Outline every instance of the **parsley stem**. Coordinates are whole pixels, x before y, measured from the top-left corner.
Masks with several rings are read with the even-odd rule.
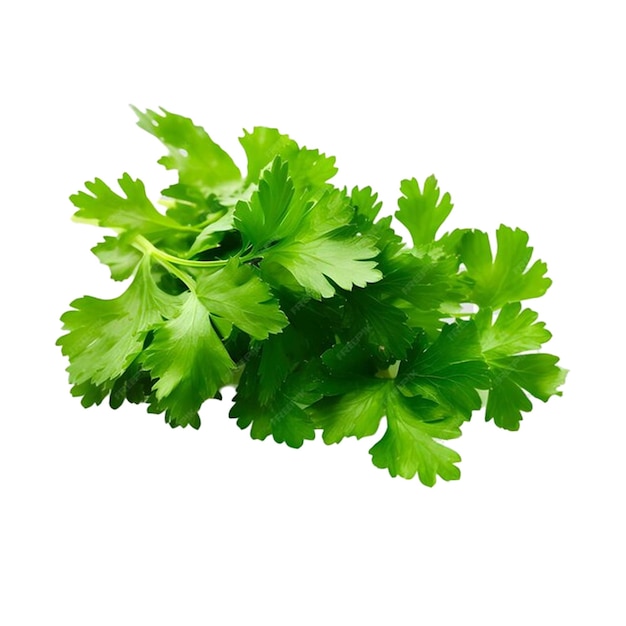
[[[207,218],[201,223],[195,226],[201,231],[209,225],[214,223],[221,219],[227,213],[226,209],[209,214]]]
[[[161,250],[154,245],[141,235],[137,235],[133,242],[138,249],[144,253],[149,255],[159,260],[162,260],[175,265],[180,265],[190,267],[206,268],[215,267],[221,267],[227,264],[227,260],[202,261],[198,260],[186,259],[175,256]]]
[[[163,259],[157,257],[157,261],[167,270],[174,276],[183,282],[188,288],[191,292],[195,292],[196,284],[194,279],[186,273],[181,270],[174,265],[167,261]]]
[[[398,373],[401,362],[399,360],[394,363],[390,365],[387,369],[378,371],[375,376],[378,378],[387,379],[393,379],[397,378]]]
[[[251,253],[241,257],[240,258],[241,263],[245,263],[256,259],[263,259],[262,255],[261,255],[257,253]]]

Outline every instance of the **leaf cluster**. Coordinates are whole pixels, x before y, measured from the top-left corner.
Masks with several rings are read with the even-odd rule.
[[[92,251],[125,288],[114,300],[87,296],[74,300],[62,318],[65,332],[57,341],[70,363],[68,370],[73,393],[87,407],[107,399],[114,409],[127,402],[146,404],[150,413],[160,413],[171,427],[200,426],[200,408],[207,399],[220,399],[223,386],[238,386],[230,416],[256,439],[270,438],[297,448],[319,431],[327,444],[384,432],[371,449],[373,464],[405,478],[416,476],[426,485],[459,477],[459,455],[442,442],[459,437],[463,423],[484,406],[485,417],[503,429],[518,430],[523,414],[532,408],[531,397],[544,401],[557,394],[566,377],[555,356],[537,351],[551,336],[536,314],[521,302],[543,295],[551,284],[544,262],[534,261],[526,232],[501,225],[494,240],[480,230],[460,229],[439,233],[453,206],[449,193],[441,194],[436,178],[402,180],[396,217],[409,231],[413,245],[405,245],[393,229],[393,217],[379,217],[382,206],[372,188],[339,189],[329,182],[337,172],[334,158],[300,145],[274,128],[256,127],[239,139],[248,161],[242,174],[232,158],[190,119],[167,111],[136,110],[139,126],[160,140],[168,151],[158,162],[177,173],[177,182],[163,191],[160,211],[147,196],[143,182],[124,173],[116,190],[98,178],[72,197],[76,218],[111,230]]]

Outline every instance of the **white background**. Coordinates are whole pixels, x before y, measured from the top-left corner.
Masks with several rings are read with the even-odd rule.
[[[0,17],[2,236],[2,384],[0,448],[0,624],[13,625],[260,624],[581,624],[624,625],[625,571],[623,351],[624,280],[622,271],[625,155],[624,24],[619,2],[290,2],[177,2],[24,2],[3,7]],[[501,223],[529,230],[537,256],[547,261],[554,286],[546,297],[532,304],[555,335],[549,347],[571,371],[562,397],[537,405],[516,434],[500,431],[477,415],[453,445],[463,456],[461,480],[427,489],[416,480],[393,479],[370,464],[367,440],[326,447],[319,440],[297,450],[251,439],[227,418],[228,403],[205,405],[201,431],[173,430],[138,407],[84,409],[69,394],[63,358],[54,343],[60,332],[59,315],[80,295],[114,296],[119,290],[88,250],[103,235],[97,229],[72,223],[68,196],[96,175],[111,183],[125,171],[145,179],[154,198],[174,177],[154,163],[163,152],[155,139],[136,128],[129,103],[145,108],[163,107],[192,117],[244,165],[236,137],[252,125],[276,126],[302,143],[337,156],[339,184],[373,185],[393,212],[400,178],[435,174],[456,205],[449,225],[494,229]]]

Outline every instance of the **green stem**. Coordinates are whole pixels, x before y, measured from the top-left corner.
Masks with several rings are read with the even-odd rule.
[[[253,252],[252,252],[248,254],[240,257],[240,261],[243,263],[250,261],[254,259],[262,259],[263,255],[259,253]]]
[[[394,363],[390,365],[387,369],[378,371],[375,376],[378,378],[387,379],[394,379],[397,377],[401,361],[398,360]]]
[[[156,260],[167,270],[173,275],[175,276],[185,284],[191,292],[195,292],[196,287],[196,283],[194,279],[188,274],[184,272],[169,262],[163,259],[157,257]]]
[[[137,235],[133,241],[133,245],[142,252],[151,256],[160,261],[166,262],[170,264],[179,265],[189,267],[206,268],[226,266],[227,260],[201,261],[197,260],[185,259],[172,255],[161,250],[154,245],[141,235]]]
[[[223,217],[229,211],[225,210],[221,210],[211,214],[201,223],[195,226],[201,231],[205,229],[207,226],[216,222]]]
[[[470,316],[470,317],[476,315],[476,311],[466,311],[457,313],[449,312],[444,312],[441,317],[447,317],[456,319],[457,318],[461,319],[465,317]]]

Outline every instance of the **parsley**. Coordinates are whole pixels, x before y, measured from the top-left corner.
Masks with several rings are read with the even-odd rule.
[[[533,262],[526,232],[502,225],[497,231],[495,252],[486,232],[464,229],[437,235],[454,206],[448,193],[442,194],[433,175],[420,185],[416,179],[402,181],[397,218],[409,230],[413,245],[408,248],[392,229],[392,216],[377,219],[382,205],[371,188],[338,189],[328,182],[336,172],[334,158],[301,146],[275,129],[257,127],[240,139],[248,160],[246,175],[206,132],[187,118],[169,112],[136,111],[140,126],[160,140],[169,152],[158,162],[178,172],[178,182],[163,191],[164,213],[148,199],[143,183],[124,174],[116,191],[98,178],[70,198],[77,209],[74,218],[113,230],[92,251],[118,281],[129,281],[119,297],[108,300],[87,296],[75,300],[61,318],[66,332],[57,342],[70,362],[68,370],[73,393],[87,407],[108,398],[113,409],[127,402],[147,404],[149,413],[163,413],[169,425],[200,427],[199,408],[227,385],[238,385],[231,416],[256,439],[272,438],[297,448],[320,431],[326,443],[375,435],[384,419],[384,435],[370,450],[374,464],[406,479],[417,475],[424,484],[459,478],[459,455],[442,442],[461,436],[461,425],[484,405],[486,419],[507,430],[518,430],[523,413],[532,410],[531,397],[544,401],[557,394],[567,375],[555,356],[537,352],[551,336],[535,313],[520,302],[543,295],[551,284],[542,261]]]

